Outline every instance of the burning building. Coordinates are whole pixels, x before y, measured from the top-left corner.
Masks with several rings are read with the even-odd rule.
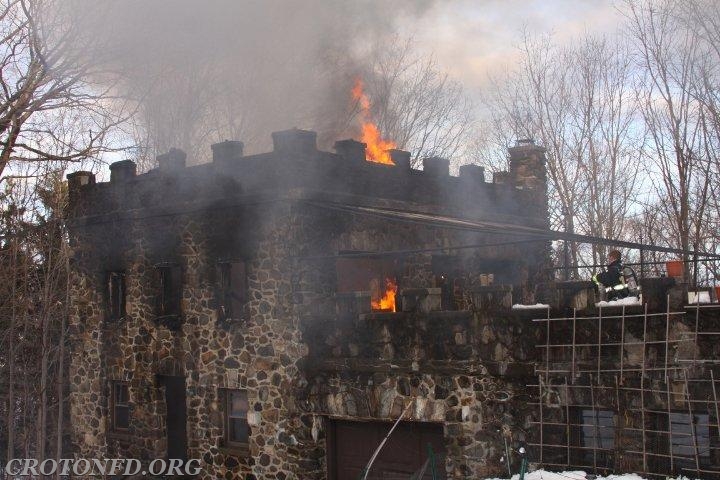
[[[138,176],[132,161],[114,162],[109,183],[96,183],[93,174],[79,171],[69,176],[72,215],[74,344],[71,377],[74,438],[79,454],[144,458],[200,458],[208,479],[240,474],[261,478],[345,478],[369,459],[357,447],[370,448],[387,424],[404,412],[406,420],[387,449],[397,459],[396,471],[415,471],[430,442],[447,473],[496,471],[500,455],[497,427],[508,414],[524,424],[522,409],[513,412],[493,398],[503,398],[514,357],[533,353],[515,337],[525,327],[504,319],[495,327],[492,316],[479,317],[472,312],[472,302],[532,296],[532,280],[545,273],[547,242],[514,243],[518,230],[547,227],[543,150],[530,144],[511,149],[511,171],[487,184],[481,166],[462,166],[458,177],[450,176],[448,159],[426,158],[423,170],[411,169],[409,152],[389,150],[392,165],[366,161],[365,144],[350,139],[335,143],[336,154],[317,150],[314,132],[295,129],[273,133],[273,152],[244,157],[242,142],[228,141],[213,145],[213,163],[187,168],[184,153],[176,149],[158,157],[159,168]],[[415,438],[411,453],[396,455],[409,445],[400,438]],[[453,250],[460,245],[487,245],[482,248]],[[388,468],[382,456],[376,468]]]
[[[72,262],[71,433],[76,454],[83,457],[200,459],[203,478],[358,479],[395,420],[402,419],[373,464],[367,478],[409,478],[431,459],[439,478],[481,478],[506,472],[510,449],[525,441],[534,448],[532,461],[560,462],[556,444],[588,446],[591,437],[566,433],[580,423],[565,415],[572,396],[564,395],[553,364],[568,361],[555,344],[571,331],[534,321],[538,310],[511,309],[511,304],[546,300],[551,306],[539,316],[567,318],[568,308],[593,310],[592,291],[576,284],[550,289],[547,187],[543,149],[527,141],[509,149],[510,169],[486,183],[483,168],[468,164],[451,177],[448,159],[425,158],[422,171],[410,167],[410,153],[390,148],[390,164],[367,161],[366,144],[352,140],[336,141],[334,153],[317,150],[315,132],[295,129],[273,133],[273,152],[244,156],[242,142],[228,141],[212,145],[213,163],[187,167],[184,153],[176,149],[158,157],[158,168],[139,176],[132,161],[112,163],[110,182],[98,183],[90,171],[69,174]],[[593,352],[577,343],[572,350],[572,362]],[[562,376],[574,386],[577,371]],[[623,358],[623,344],[612,351]],[[711,413],[703,422],[718,421]]]

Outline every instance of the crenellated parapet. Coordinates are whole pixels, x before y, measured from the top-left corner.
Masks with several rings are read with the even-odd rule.
[[[294,195],[307,198],[320,193],[326,198],[339,201],[350,196],[439,207],[459,217],[472,218],[511,217],[512,223],[540,226],[547,224],[546,199],[538,202],[538,196],[546,196],[544,156],[542,149],[533,145],[510,148],[511,168],[506,180],[498,173],[493,183],[486,182],[484,167],[476,165],[462,165],[457,175],[451,175],[450,159],[435,157],[422,159],[422,169],[411,168],[410,152],[395,149],[390,151],[391,165],[366,161],[366,144],[351,139],[336,141],[334,153],[317,150],[315,131],[293,129],[273,133],[273,151],[254,155],[244,155],[244,144],[239,141],[225,141],[212,145],[213,161],[195,166],[182,150],[173,149],[157,157],[157,168],[138,175],[136,164],[128,159],[111,164],[109,182],[96,182],[91,172],[75,172],[68,176],[71,198],[71,212],[74,217],[88,216],[147,208],[169,208],[182,203],[192,203],[232,201],[240,196],[258,196],[276,198]]]

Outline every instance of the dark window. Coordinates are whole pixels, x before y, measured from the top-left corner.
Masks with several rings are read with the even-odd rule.
[[[675,460],[676,471],[681,472],[683,468],[692,469],[696,467],[695,458],[695,447],[697,444],[697,450],[698,460],[701,465],[706,464],[710,457],[710,427],[708,414],[693,414],[692,416],[688,413],[672,412],[669,414],[671,443],[672,454]],[[693,420],[691,424],[691,417]]]
[[[595,467],[607,469],[613,468],[613,453],[615,446],[614,412],[610,410],[592,409],[577,409],[575,413],[574,438],[574,456],[573,463],[579,466]]]
[[[129,404],[129,395],[128,384],[125,382],[113,382],[111,385],[111,423],[111,431],[120,431],[120,432],[128,430],[130,417]]]
[[[646,432],[646,438],[645,443],[647,451],[647,458],[648,470],[653,473],[664,472],[670,473],[669,444],[667,431],[668,427],[667,414],[652,412],[645,413],[646,422],[645,426]],[[642,441],[642,436],[639,440]]]
[[[181,276],[181,270],[179,265],[171,264],[161,264],[156,266],[158,287],[157,308],[157,316],[176,316],[180,315],[180,309],[182,289]]]
[[[218,264],[219,276],[219,315],[220,320],[237,319],[242,318],[243,308],[248,299],[247,286],[247,279],[245,263],[241,261],[234,261],[230,262],[221,262]]]
[[[227,446],[232,447],[246,447],[249,440],[250,430],[247,419],[248,409],[249,405],[246,391],[242,390],[226,389],[225,391],[225,441]]]
[[[125,306],[126,302],[125,272],[108,272],[107,277],[107,319],[111,321],[115,321],[122,320],[126,314]]]
[[[166,421],[167,458],[187,460],[187,402],[185,377],[179,376],[169,376],[161,375],[157,377],[158,382],[158,386],[163,386],[165,391]]]

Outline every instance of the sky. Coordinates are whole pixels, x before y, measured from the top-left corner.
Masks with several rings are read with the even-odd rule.
[[[326,132],[323,145],[332,144],[333,126],[345,122],[348,93],[355,77],[368,65],[363,50],[368,45],[412,38],[417,53],[433,55],[440,69],[459,82],[478,109],[481,96],[488,89],[490,76],[511,68],[520,55],[518,48],[524,32],[534,35],[553,33],[555,43],[568,42],[584,33],[609,33],[622,22],[613,0],[303,0],[214,0],[204,3],[193,0],[128,0],[96,3],[92,0],[71,0],[67,4],[87,37],[102,46],[100,61],[108,61],[125,74],[126,89],[142,100],[158,152],[175,145],[186,150],[193,159],[208,152],[208,144],[228,137],[244,140],[248,154],[268,150],[269,132],[297,126]],[[194,119],[207,117],[222,127],[198,139],[182,127]]]
[[[614,33],[623,18],[612,0],[451,0],[436,2],[419,18],[404,22],[400,26],[401,33],[413,36],[421,47],[429,52],[433,52],[442,68],[461,82],[471,92],[480,89],[486,84],[488,75],[501,71],[512,64],[518,53],[517,48],[525,28],[531,34],[552,34],[560,42],[568,42],[585,32],[594,33]]]

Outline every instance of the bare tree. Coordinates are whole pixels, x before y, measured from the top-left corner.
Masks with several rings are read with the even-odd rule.
[[[423,157],[439,156],[452,159],[463,153],[474,121],[473,105],[460,84],[440,69],[433,57],[415,54],[413,39],[402,40],[397,38],[389,49],[386,41],[370,50],[366,64],[356,75],[361,76],[371,102],[372,117],[385,138],[392,140],[399,148],[411,151],[413,165],[418,165]],[[349,124],[355,120],[357,112],[356,107],[350,111]]]
[[[708,177],[705,215],[701,222],[695,225],[698,245],[705,251],[720,252],[720,204],[718,200],[720,193],[720,126],[720,14],[715,3],[707,0],[686,0],[681,2],[678,10],[683,27],[696,33],[697,50],[694,80],[691,92],[695,101],[702,107],[700,119],[703,150],[704,172]],[[704,266],[707,271],[711,272],[715,280],[720,279],[720,269],[715,262],[706,262]]]
[[[683,13],[680,2],[668,0],[627,3],[629,30],[636,43],[638,68],[637,99],[649,140],[644,156],[654,168],[653,184],[659,212],[666,219],[662,224],[666,232],[661,241],[688,250],[701,241],[705,227],[711,183],[710,171],[717,160],[713,153],[717,141],[710,125],[711,113],[699,98],[707,98],[702,79],[702,58],[706,51],[702,48],[697,29],[683,22]]]
[[[537,38],[525,35],[521,48],[521,59],[515,71],[493,80],[493,91],[485,98],[491,117],[489,125],[493,132],[489,137],[504,147],[519,138],[533,138],[547,148],[551,226],[570,232],[618,238],[623,236],[624,219],[632,207],[638,184],[637,140],[632,128],[634,105],[630,97],[628,83],[631,72],[628,52],[616,43],[604,38],[582,37],[571,46],[557,46],[549,36]],[[577,245],[571,244],[567,261],[575,265],[586,259]],[[593,247],[587,260],[595,263],[603,256],[603,252]],[[498,163],[497,157],[490,162]]]
[[[126,102],[112,95],[114,73],[102,69],[92,51],[100,46],[82,35],[64,8],[66,4],[52,0],[0,0],[0,187],[2,191],[0,198],[0,395],[3,417],[0,421],[0,459],[21,457],[43,459],[62,456],[66,413],[66,330],[69,249],[64,228],[63,214],[66,196],[63,178],[66,168],[72,163],[94,162],[117,141],[115,130],[127,117]]]
[[[14,163],[35,162],[78,162],[96,155],[108,148],[107,137],[112,128],[126,119],[117,98],[113,98],[111,77],[87,61],[89,51],[95,48],[89,38],[84,38],[68,19],[59,3],[52,0],[0,0],[0,111],[0,179],[7,174],[6,169]]]
[[[62,456],[63,448],[64,417],[67,413],[64,398],[66,394],[66,328],[69,248],[67,244],[62,215],[65,203],[65,189],[60,175],[50,172],[40,184],[9,180],[0,201],[3,213],[0,223],[0,263],[2,267],[0,277],[0,350],[0,396],[3,400],[3,418],[0,422],[0,458],[15,458],[19,455],[42,459]]]

